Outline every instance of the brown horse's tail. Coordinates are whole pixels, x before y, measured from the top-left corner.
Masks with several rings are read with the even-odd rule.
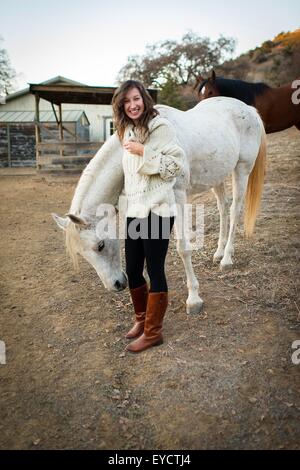
[[[249,176],[246,194],[245,207],[244,228],[245,234],[247,238],[251,237],[253,233],[257,215],[261,200],[262,193],[263,189],[265,170],[266,158],[266,134],[262,123],[261,122],[262,133],[261,138],[261,142],[258,154],[253,168]]]

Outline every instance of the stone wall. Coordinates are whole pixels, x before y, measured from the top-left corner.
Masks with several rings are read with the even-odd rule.
[[[19,123],[17,124],[9,124],[11,166],[35,166],[35,131],[34,126],[30,123]],[[8,147],[7,124],[0,124],[0,166],[9,166],[8,157]]]
[[[11,165],[12,167],[21,166],[36,166],[35,127],[33,123],[9,123],[10,135],[10,145]],[[0,123],[0,167],[5,167],[9,166],[8,151],[7,124]],[[82,126],[79,121],[76,123],[64,123],[64,126],[79,137],[80,139],[88,141],[89,139],[89,126]],[[56,123],[45,123],[43,125],[50,131],[41,130],[42,141],[59,140],[59,131]],[[64,130],[64,141],[75,141],[75,137]]]

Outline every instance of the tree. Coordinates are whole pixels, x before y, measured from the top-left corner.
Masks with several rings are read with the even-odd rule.
[[[140,80],[146,87],[156,87],[160,89],[160,96],[165,104],[171,105],[172,101],[181,101],[181,109],[186,107],[184,103],[188,94],[185,88],[191,88],[200,74],[206,74],[219,65],[225,60],[231,57],[235,48],[235,40],[232,38],[226,38],[222,36],[217,40],[213,41],[206,37],[201,37],[191,31],[183,36],[181,41],[167,40],[146,46],[146,52],[143,56],[136,55],[128,57],[128,62],[120,71],[117,78],[119,82],[129,79],[133,79]],[[190,96],[186,101],[191,102]],[[177,89],[177,96],[174,95]]]
[[[7,95],[13,91],[14,85],[14,81],[16,77],[16,72],[12,67],[10,61],[9,56],[6,49],[0,47],[0,95]],[[3,40],[0,36],[0,44]]]

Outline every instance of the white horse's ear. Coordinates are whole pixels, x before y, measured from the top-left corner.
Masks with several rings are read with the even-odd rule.
[[[65,217],[61,217],[54,213],[51,214],[56,223],[61,229],[66,230],[67,226],[69,225],[70,221],[69,219]]]
[[[78,225],[82,227],[86,227],[90,224],[87,223],[81,218],[72,214],[66,214],[67,217],[76,225]]]

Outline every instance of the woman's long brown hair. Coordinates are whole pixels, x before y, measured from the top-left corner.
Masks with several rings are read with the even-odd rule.
[[[148,125],[150,120],[160,113],[154,108],[154,102],[142,83],[135,80],[127,80],[117,89],[116,89],[112,99],[113,115],[114,124],[121,142],[123,140],[126,127],[130,124],[134,124],[141,136],[141,140],[145,141],[149,135]],[[124,110],[125,96],[131,88],[137,88],[143,100],[144,106],[144,111],[136,124],[126,114]]]

